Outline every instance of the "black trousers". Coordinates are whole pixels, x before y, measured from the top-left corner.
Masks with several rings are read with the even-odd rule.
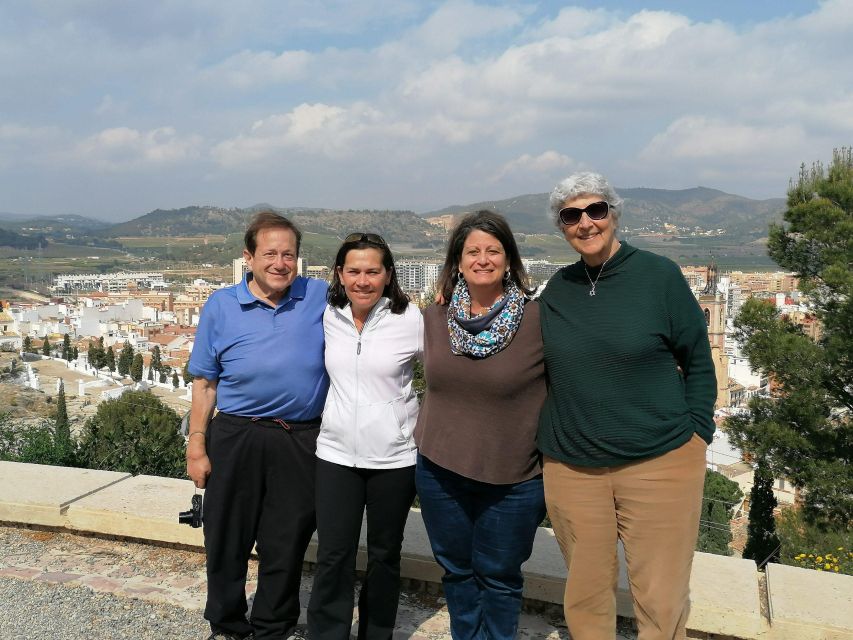
[[[320,424],[289,431],[269,420],[253,421],[248,418],[219,413],[208,427],[207,450],[212,469],[205,492],[203,521],[207,562],[208,596],[204,615],[213,629],[243,636],[253,632],[256,638],[285,638],[296,624],[300,613],[299,594],[303,557],[316,525],[314,505],[315,446]],[[245,590],[248,561],[254,544],[257,548],[259,563],[257,587],[250,622],[246,618],[247,604]]]
[[[310,640],[349,640],[352,622],[356,560],[363,515],[366,507],[368,563],[358,602],[359,618],[358,639],[363,640],[391,640],[395,624],[399,597],[400,556],[405,524],[415,493],[414,466],[395,469],[367,469],[353,468],[317,460],[316,494],[317,498],[318,558],[308,612],[308,628]]]

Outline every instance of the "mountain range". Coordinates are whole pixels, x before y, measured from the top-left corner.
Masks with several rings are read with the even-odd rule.
[[[494,209],[506,215],[516,233],[534,234],[555,232],[547,213],[548,193],[520,195],[512,198],[452,206],[418,215],[411,211],[391,210],[352,210],[281,207],[259,204],[244,208],[225,208],[213,206],[192,206],[169,210],[157,209],[126,222],[115,224],[76,215],[48,216],[23,219],[18,215],[0,213],[0,227],[21,233],[43,233],[58,242],[74,234],[107,240],[121,237],[162,236],[174,237],[242,233],[252,215],[261,209],[272,208],[291,218],[303,231],[340,236],[352,230],[367,230],[381,234],[391,241],[432,244],[445,232],[427,221],[485,208]],[[632,188],[618,190],[624,201],[621,225],[626,230],[655,232],[673,224],[679,232],[686,233],[695,228],[706,230],[722,230],[721,234],[740,237],[747,241],[765,237],[769,222],[780,220],[786,201],[781,198],[755,200],[709,188],[697,187],[683,190]]]

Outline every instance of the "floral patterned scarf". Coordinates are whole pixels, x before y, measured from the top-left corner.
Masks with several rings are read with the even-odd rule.
[[[470,314],[470,296],[466,281],[460,277],[454,289],[448,310],[447,316],[451,350],[456,355],[467,355],[479,358],[485,358],[502,350],[511,342],[522,320],[525,298],[519,287],[512,280],[506,283],[504,295],[484,314],[472,318]]]

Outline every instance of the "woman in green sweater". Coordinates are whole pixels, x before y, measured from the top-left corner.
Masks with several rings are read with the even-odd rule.
[[[573,640],[613,638],[616,616],[617,538],[623,541],[636,618],[642,640],[684,638],[689,604],[688,586],[699,519],[705,470],[705,451],[712,438],[716,383],[705,319],[678,266],[668,259],[630,246],[616,237],[621,200],[602,175],[580,172],[560,182],[549,197],[552,218],[581,260],[560,270],[549,282],[540,299],[542,336],[549,389],[540,417],[537,441],[543,457],[546,505],[569,572],[563,604]]]

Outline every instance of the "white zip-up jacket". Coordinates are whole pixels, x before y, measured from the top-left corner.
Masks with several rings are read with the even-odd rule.
[[[420,407],[412,384],[414,360],[423,358],[423,317],[417,306],[410,303],[402,314],[392,314],[388,298],[381,297],[366,320],[361,333],[357,331],[349,304],[341,309],[328,305],[324,313],[325,365],[330,378],[330,387],[325,404],[316,451],[318,458],[335,464],[364,468],[397,468],[415,465],[417,449],[412,436]]]

